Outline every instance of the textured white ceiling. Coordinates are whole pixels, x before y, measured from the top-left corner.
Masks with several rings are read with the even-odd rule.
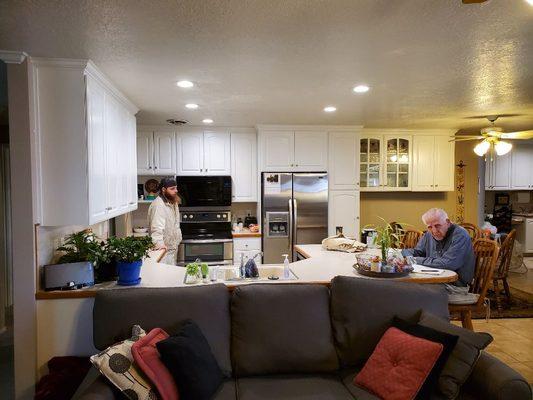
[[[465,118],[478,115],[508,113],[526,115],[499,119],[498,123],[508,129],[533,128],[533,8],[523,0],[490,0],[484,4],[464,5],[458,0],[263,0],[120,1],[101,0],[73,1],[1,0],[0,5],[0,49],[23,50],[34,56],[91,58],[141,110],[139,120],[145,123],[163,123],[166,118],[184,118],[198,125],[203,117],[212,117],[217,125],[253,125],[257,123],[294,124],[361,124],[369,127],[446,128],[464,128],[485,126],[485,121]],[[373,87],[367,95],[353,95],[351,88],[362,81]],[[178,89],[174,83],[180,79],[192,79],[198,86],[189,90]],[[194,101],[201,106],[198,111],[185,110],[184,104]],[[322,110],[325,105],[336,105],[337,113],[326,114]]]

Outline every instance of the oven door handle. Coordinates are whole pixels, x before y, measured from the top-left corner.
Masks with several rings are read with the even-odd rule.
[[[231,242],[234,240],[232,239],[207,239],[203,240],[189,239],[185,239],[187,240],[182,240],[181,243],[188,244],[201,243],[199,244],[206,243],[224,243]]]
[[[288,228],[289,238],[288,237],[289,243],[289,256],[291,261],[292,261],[293,243],[293,225],[294,221],[293,216],[293,208],[292,199],[288,199],[289,213],[289,224]]]

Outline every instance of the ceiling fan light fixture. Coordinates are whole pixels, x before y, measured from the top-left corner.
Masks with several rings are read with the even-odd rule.
[[[503,141],[498,141],[495,145],[495,150],[497,155],[500,156],[507,154],[512,148],[513,147],[512,143],[507,142]]]
[[[490,147],[490,142],[486,140],[483,140],[483,141],[479,143],[474,147],[474,151],[477,155],[481,157],[485,155],[488,151]]]

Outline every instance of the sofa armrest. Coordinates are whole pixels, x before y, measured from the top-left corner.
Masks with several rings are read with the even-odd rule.
[[[516,371],[495,357],[484,351],[482,351],[471,375],[463,387],[464,391],[476,398],[487,400],[504,400],[508,399],[519,400],[531,400],[532,396],[531,387],[525,378]]]
[[[72,399],[75,400],[113,400],[117,398],[115,395],[115,390],[106,378],[93,366],[86,375]]]

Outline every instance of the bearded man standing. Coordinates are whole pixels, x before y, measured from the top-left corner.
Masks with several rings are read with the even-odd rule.
[[[182,239],[182,235],[180,227],[180,222],[178,203],[178,192],[176,180],[172,178],[163,178],[160,183],[159,188],[159,195],[151,204],[148,211],[148,221],[149,231],[157,249],[167,250],[160,262],[173,265],[177,265],[177,252],[178,246]]]

